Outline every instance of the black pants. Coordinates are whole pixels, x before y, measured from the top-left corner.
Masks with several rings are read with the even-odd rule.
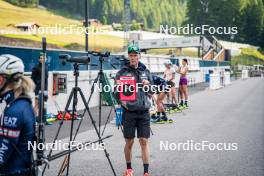
[[[135,133],[137,130],[137,137],[140,138],[149,138],[150,136],[150,116],[149,111],[130,111],[124,110],[122,117],[122,121],[124,129],[124,137],[130,139],[135,137]]]

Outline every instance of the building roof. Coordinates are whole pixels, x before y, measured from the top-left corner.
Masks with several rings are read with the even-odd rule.
[[[30,27],[35,25],[35,26],[39,27],[41,26],[34,22],[29,22],[27,23],[23,23],[17,24],[14,26],[18,28],[21,27]]]

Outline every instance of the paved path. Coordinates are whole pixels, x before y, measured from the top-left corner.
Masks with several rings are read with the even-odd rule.
[[[264,135],[264,78],[252,78],[247,80],[240,80],[233,82],[233,84],[222,89],[214,91],[209,90],[201,91],[190,96],[190,108],[183,113],[175,114],[171,116],[176,122],[172,124],[158,125],[152,125],[152,129],[154,133],[150,140],[151,156],[150,173],[154,176],[256,176],[264,176]],[[76,176],[82,175],[87,176],[112,176],[111,170],[102,151],[81,151],[75,152],[72,156],[70,174]],[[106,135],[113,134],[114,136],[105,141],[112,162],[116,170],[118,176],[121,176],[125,168],[125,162],[123,154],[124,141],[121,132],[113,125],[110,123],[106,131]],[[214,150],[194,151],[172,150],[166,151],[160,149],[160,143],[168,141],[171,145],[188,142],[190,139],[195,143],[200,143],[204,141],[211,143],[235,143],[237,150],[221,151]],[[133,157],[132,166],[135,171],[135,176],[142,176],[143,169],[138,142],[136,142],[133,151]],[[83,141],[96,139],[94,131],[90,130],[80,134],[77,141]],[[46,174],[52,176],[57,173],[61,159],[49,163],[52,164]]]

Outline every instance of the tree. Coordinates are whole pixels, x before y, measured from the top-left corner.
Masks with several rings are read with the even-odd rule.
[[[134,30],[139,30],[141,28],[139,23],[136,22],[136,20],[132,20],[131,28],[129,29]]]
[[[187,5],[187,12],[188,20],[187,18],[188,23],[194,24],[195,26],[199,26],[205,24],[206,24],[209,11],[209,1],[211,0],[188,0]]]
[[[104,16],[102,18],[102,24],[106,25],[107,23],[107,18],[108,17]]]
[[[258,45],[259,44],[263,46],[263,41],[264,21],[264,8],[262,0],[250,0],[252,1],[248,4],[247,8],[245,8],[243,16],[245,21],[243,31],[245,38],[245,40],[252,44]]]
[[[107,21],[106,19],[103,19],[108,16],[109,8],[107,1],[104,1],[102,11],[102,15],[100,19],[100,20],[105,22],[106,25]]]

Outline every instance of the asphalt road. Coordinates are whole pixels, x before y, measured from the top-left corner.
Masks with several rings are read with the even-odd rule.
[[[151,155],[150,166],[150,173],[154,176],[264,176],[264,107],[264,78],[252,78],[247,80],[239,80],[234,82],[229,86],[215,91],[209,90],[200,91],[190,96],[190,108],[181,113],[174,114],[169,116],[176,121],[173,124],[151,125],[154,134],[150,139],[150,151]],[[109,176],[113,175],[103,151],[86,151],[73,152],[71,159],[70,175],[79,176],[79,175],[90,176]],[[110,158],[118,176],[121,176],[125,168],[125,162],[123,154],[123,150],[124,142],[121,131],[117,129],[113,124],[108,125],[105,135],[113,134],[113,136],[105,141],[107,150],[110,154]],[[184,150],[181,146],[191,140],[193,144],[205,143],[211,146],[215,146],[220,143],[227,146],[224,150],[211,150],[207,147],[203,150]],[[138,142],[136,141],[133,150],[133,157],[132,166],[135,172],[135,176],[143,175],[143,169]],[[51,176],[56,175],[60,166],[62,158],[54,161],[50,162],[50,166],[45,175]],[[79,142],[83,141],[97,139],[94,130],[89,130],[80,134],[77,139]],[[162,142],[170,144],[170,151],[160,147]]]

